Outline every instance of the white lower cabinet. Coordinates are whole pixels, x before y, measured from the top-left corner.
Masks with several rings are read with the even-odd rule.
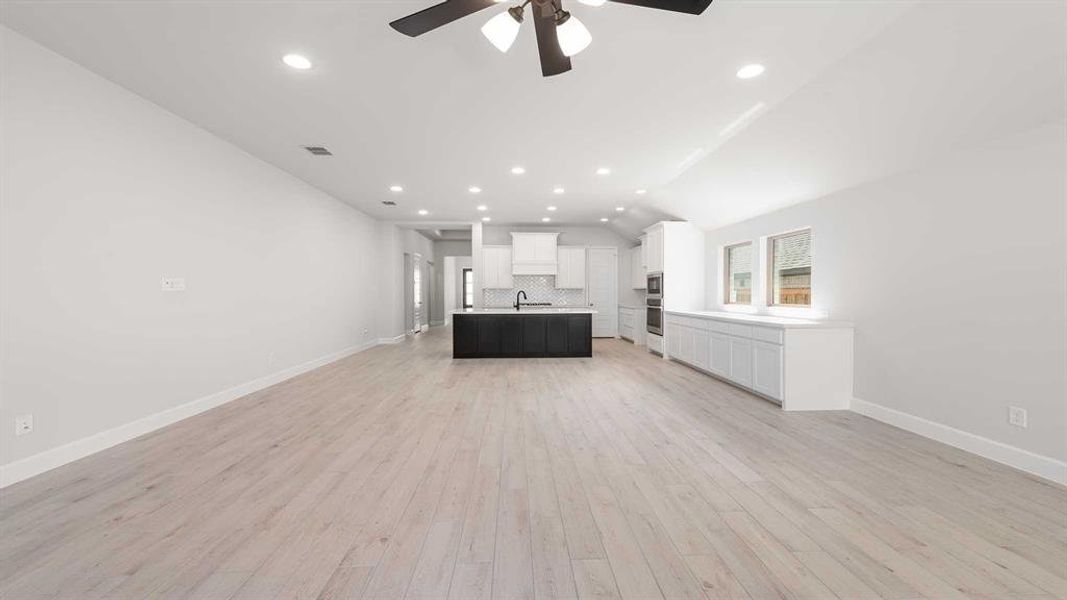
[[[852,328],[847,323],[800,327],[762,325],[750,318],[743,322],[731,320],[730,316],[693,316],[701,313],[666,313],[665,318],[665,355],[669,358],[689,365],[780,403],[785,410],[835,410],[848,408],[852,392]]]
[[[778,401],[782,401],[783,363],[783,346],[760,341],[753,341],[753,377],[752,388],[759,392]]]
[[[736,383],[745,387],[752,387],[752,341],[744,338],[731,337],[730,342],[730,369],[729,378]]]
[[[709,371],[722,377],[729,377],[730,371],[730,336],[724,334],[712,332],[710,335],[710,362]]]

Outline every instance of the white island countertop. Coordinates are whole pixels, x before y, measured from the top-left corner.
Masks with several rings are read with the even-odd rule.
[[[598,314],[596,310],[591,308],[575,307],[523,307],[520,311],[512,307],[502,308],[462,309],[453,311],[454,315],[464,314],[481,315],[504,315],[508,314],[521,316],[526,315],[580,314]]]
[[[798,318],[717,311],[695,311],[666,309],[666,314],[704,318],[754,325],[760,325],[784,329],[852,329],[853,323],[838,321],[823,321]]]

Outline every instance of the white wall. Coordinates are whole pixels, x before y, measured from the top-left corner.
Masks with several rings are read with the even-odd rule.
[[[323,358],[373,344],[384,332],[377,326],[376,309],[391,290],[381,287],[378,267],[378,222],[1,26],[0,131],[0,413],[0,464],[5,465],[115,427]],[[13,416],[33,413],[36,431],[16,439],[13,434]],[[162,293],[159,280],[164,276],[186,278],[188,292]]]
[[[404,255],[418,253],[423,257],[423,262],[433,257],[433,245],[431,240],[414,230],[400,227],[394,223],[378,222],[376,239],[377,249],[374,260],[377,263],[383,285],[382,292],[376,303],[376,311],[380,337],[384,340],[395,339],[405,334],[405,317],[410,308],[405,294],[410,282],[405,281]]]
[[[1067,399],[1065,330],[1065,267],[1067,263],[1064,166],[1067,162],[1065,123],[1058,122],[939,161],[922,169],[861,186],[708,233],[709,307],[721,304],[720,248],[725,245],[810,225],[814,232],[814,304],[831,318],[855,322],[855,398],[1059,461],[1067,460]],[[1029,410],[1029,429],[1018,429],[1007,424],[1008,404]],[[937,426],[901,420],[933,428]]]
[[[451,311],[458,306],[462,306],[461,296],[462,282],[462,268],[471,268],[471,240],[435,240],[433,244],[435,262],[439,265],[438,270],[440,278],[440,289],[442,293],[435,299],[434,314],[434,323],[447,323],[450,319]],[[451,269],[446,262],[448,258],[462,259],[462,266],[457,269],[455,260],[451,261]]]
[[[473,268],[472,257],[468,256],[446,256],[444,260],[444,308],[444,320],[446,324],[450,323],[452,311],[462,308],[463,285],[462,274],[464,269]]]
[[[559,245],[565,245],[614,247],[618,249],[618,261],[619,303],[625,305],[644,305],[644,290],[636,290],[632,289],[630,250],[636,243],[607,228],[601,227],[559,226],[504,226],[485,226],[483,236],[485,245],[511,245],[511,232],[560,232]]]

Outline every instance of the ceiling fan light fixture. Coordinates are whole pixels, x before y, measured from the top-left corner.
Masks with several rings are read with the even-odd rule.
[[[579,0],[580,3],[583,4],[594,7],[599,7],[605,4],[607,0]]]
[[[490,19],[481,29],[484,36],[501,52],[507,53],[517,37],[523,18],[523,7],[512,7]]]
[[[592,37],[589,31],[579,19],[566,11],[559,10],[556,17],[557,35],[560,47],[565,56],[572,57],[578,54],[590,45]]]

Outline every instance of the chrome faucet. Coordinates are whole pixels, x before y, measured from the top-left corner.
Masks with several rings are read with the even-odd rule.
[[[528,299],[525,291],[521,290],[517,292],[514,307],[516,311],[520,310],[521,304],[519,298],[520,294],[523,299]]]

